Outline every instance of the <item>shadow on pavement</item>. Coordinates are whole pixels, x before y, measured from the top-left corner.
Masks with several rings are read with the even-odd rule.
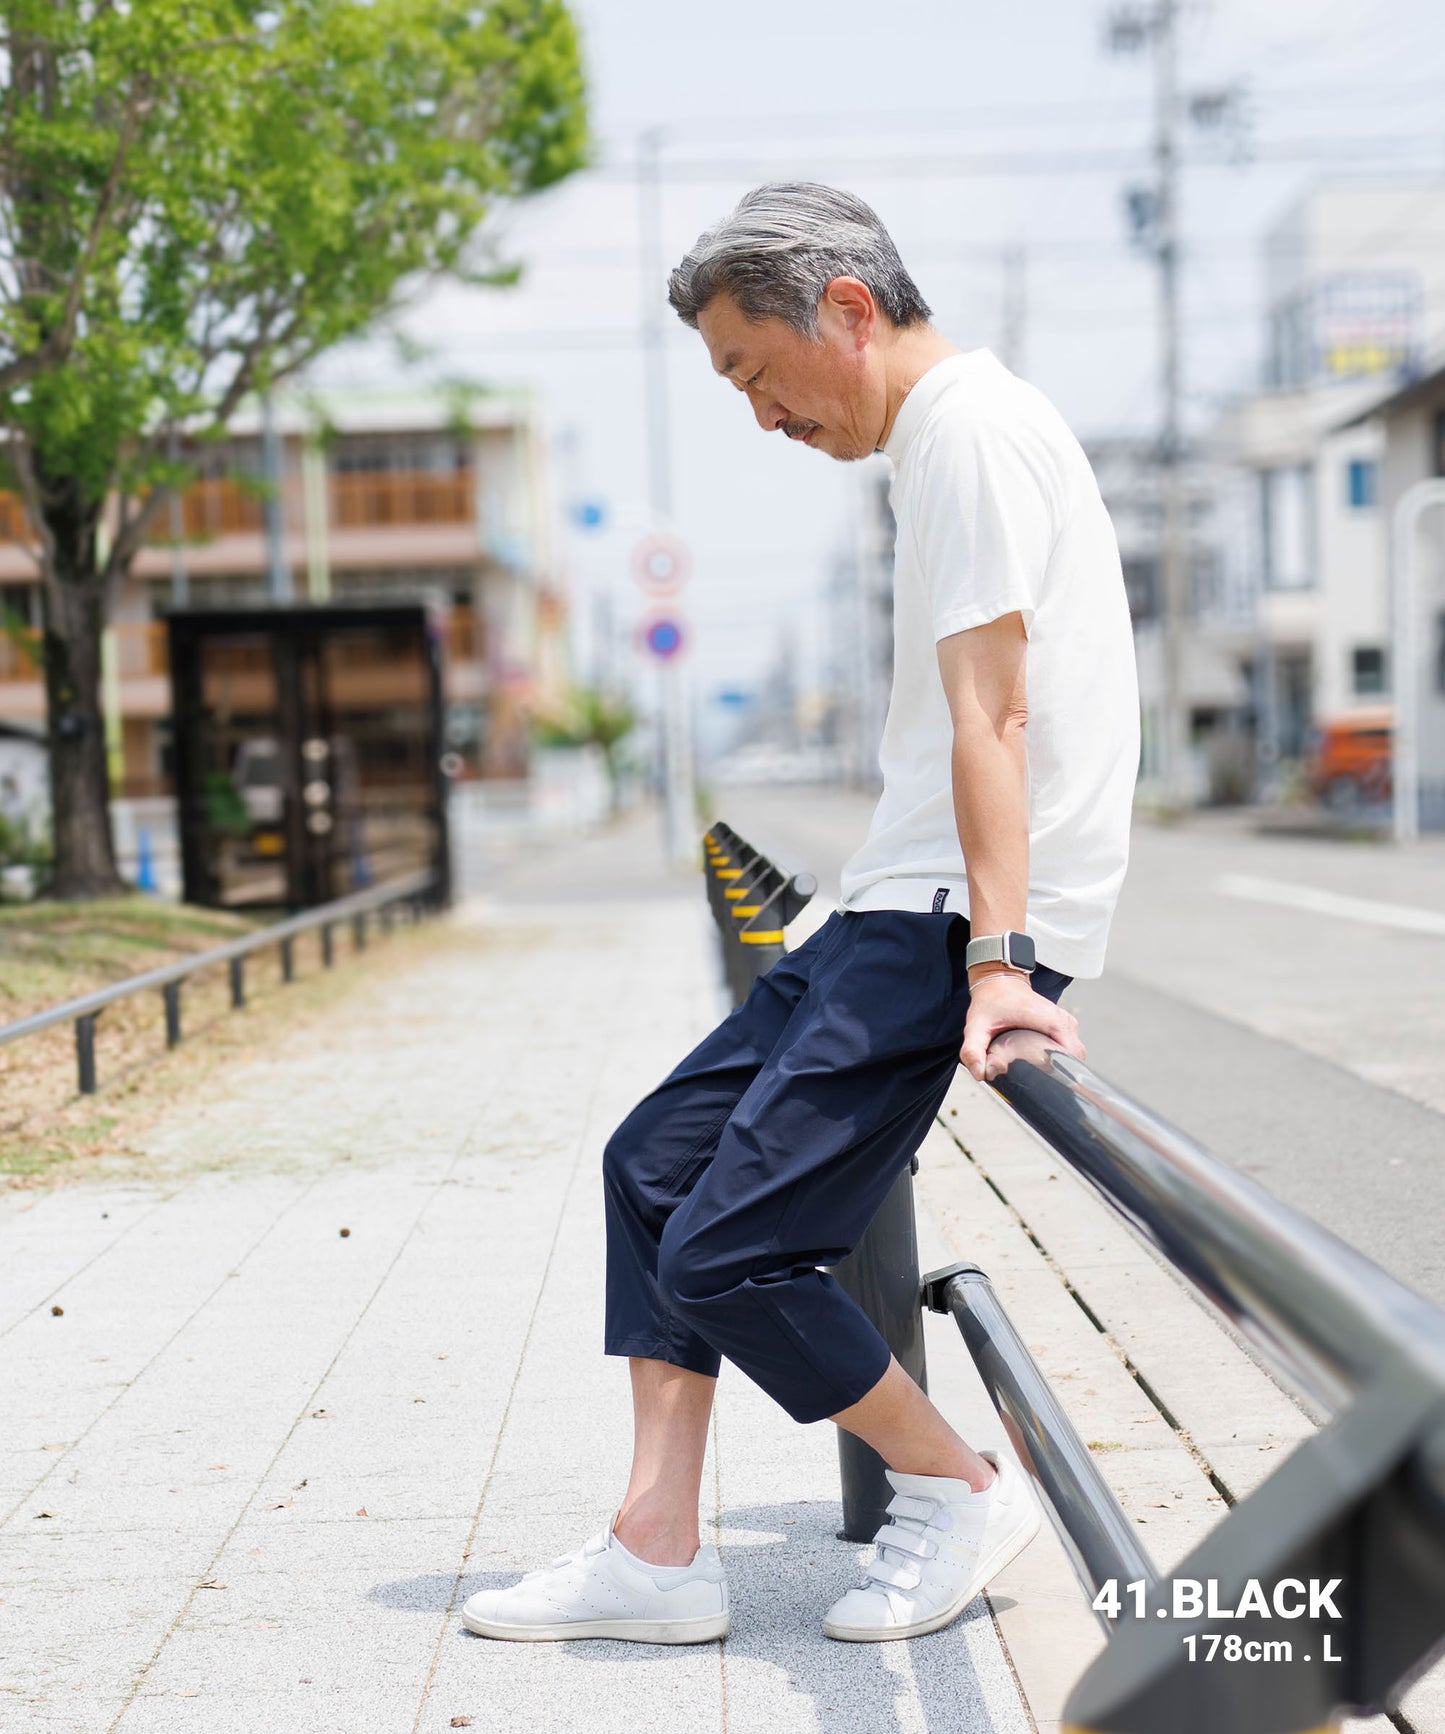
[[[789,1693],[806,1701],[818,1727],[830,1734],[878,1734],[921,1727],[933,1734],[1015,1734],[1026,1727],[1012,1690],[1003,1722],[996,1719],[1000,1683],[980,1680],[971,1642],[991,1620],[981,1597],[952,1626],[923,1638],[883,1645],[838,1643],[824,1636],[820,1621],[830,1602],[860,1580],[861,1547],[836,1539],[841,1515],[837,1502],[804,1502],[729,1509],[722,1514],[720,1549],[728,1572],[733,1628],[721,1647],[726,1665],[729,1721],[739,1728],[763,1727],[777,1709],[773,1670],[786,1671]],[[550,1667],[559,1670],[558,1690],[567,1703],[576,1702],[579,1669],[598,1674],[597,1692],[604,1693],[603,1675],[619,1668],[675,1669],[681,1647],[598,1640],[504,1647],[530,1651],[531,1678],[538,1685]],[[403,1611],[423,1605],[444,1611],[452,1594],[454,1579],[435,1574],[376,1586],[368,1599]],[[456,1605],[479,1589],[506,1586],[522,1575],[516,1571],[467,1573]],[[469,1633],[457,1623],[456,1637],[479,1646],[479,1659],[495,1642]],[[685,1720],[685,1706],[675,1700],[671,1707],[677,1726]],[[760,1721],[755,1722],[748,1705],[756,1693]]]

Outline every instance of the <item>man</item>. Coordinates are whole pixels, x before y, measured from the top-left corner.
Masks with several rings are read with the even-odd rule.
[[[863,1438],[883,1456],[895,1494],[863,1582],[826,1611],[827,1635],[854,1642],[905,1638],[945,1626],[1037,1532],[1039,1508],[1012,1462],[971,1449],[891,1356],[878,1332],[826,1271],[854,1246],[938,1111],[959,1060],[980,1079],[996,1032],[1025,1027],[1082,1056],[1075,1019],[1055,1003],[1072,977],[1097,975],[1124,867],[1139,739],[1131,633],[1115,538],[1084,454],[1049,402],[982,350],[960,353],[940,335],[877,216],[854,196],[819,185],[762,186],[699,242],[670,277],[670,304],[702,337],[715,370],[746,395],[760,425],[844,461],[883,450],[895,466],[894,686],[880,753],[884,789],[866,841],[842,873],[842,910],[756,984],[749,997],[622,1123],[604,1153],[608,1249],[606,1352],[629,1356],[636,1436],[631,1481],[611,1524],[578,1551],[506,1590],[478,1592],[463,1610],[470,1629],[497,1638],[617,1637],[664,1643],[708,1641],[729,1629],[724,1567],[698,1530],[699,1483],[717,1371],[726,1354],[801,1423],[827,1418]]]

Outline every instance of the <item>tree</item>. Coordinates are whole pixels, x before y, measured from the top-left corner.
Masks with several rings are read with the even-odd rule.
[[[57,897],[97,896],[119,888],[111,838],[99,681],[105,607],[173,492],[191,476],[181,454],[219,436],[241,399],[295,373],[323,351],[394,311],[412,289],[446,271],[482,276],[474,262],[479,227],[497,201],[550,186],[586,160],[584,83],[573,19],[559,0],[0,0],[0,415],[9,470],[36,532],[42,592]]]
[[[601,748],[608,777],[610,811],[615,817],[620,807],[623,766],[620,747],[636,726],[636,716],[626,698],[595,688],[577,687],[570,690],[558,710],[537,717],[534,724],[537,741],[547,746],[578,746],[595,745]]]

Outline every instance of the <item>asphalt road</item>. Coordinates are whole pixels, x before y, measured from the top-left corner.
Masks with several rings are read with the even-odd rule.
[[[1203,815],[1175,828],[1139,825],[1102,980],[1076,983],[1069,993],[1094,1068],[1432,1298],[1445,1304],[1445,843],[1434,839],[1403,852],[1385,844],[1257,836],[1242,816]],[[751,840],[791,866],[815,871],[825,896],[836,894],[838,869],[866,830],[872,804],[867,797],[833,790],[774,788],[721,790],[719,813]]]

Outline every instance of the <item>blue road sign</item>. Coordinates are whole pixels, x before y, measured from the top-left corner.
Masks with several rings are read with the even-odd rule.
[[[649,653],[658,659],[667,660],[679,654],[685,644],[685,635],[681,623],[671,618],[659,617],[647,622],[642,634],[644,646]]]

